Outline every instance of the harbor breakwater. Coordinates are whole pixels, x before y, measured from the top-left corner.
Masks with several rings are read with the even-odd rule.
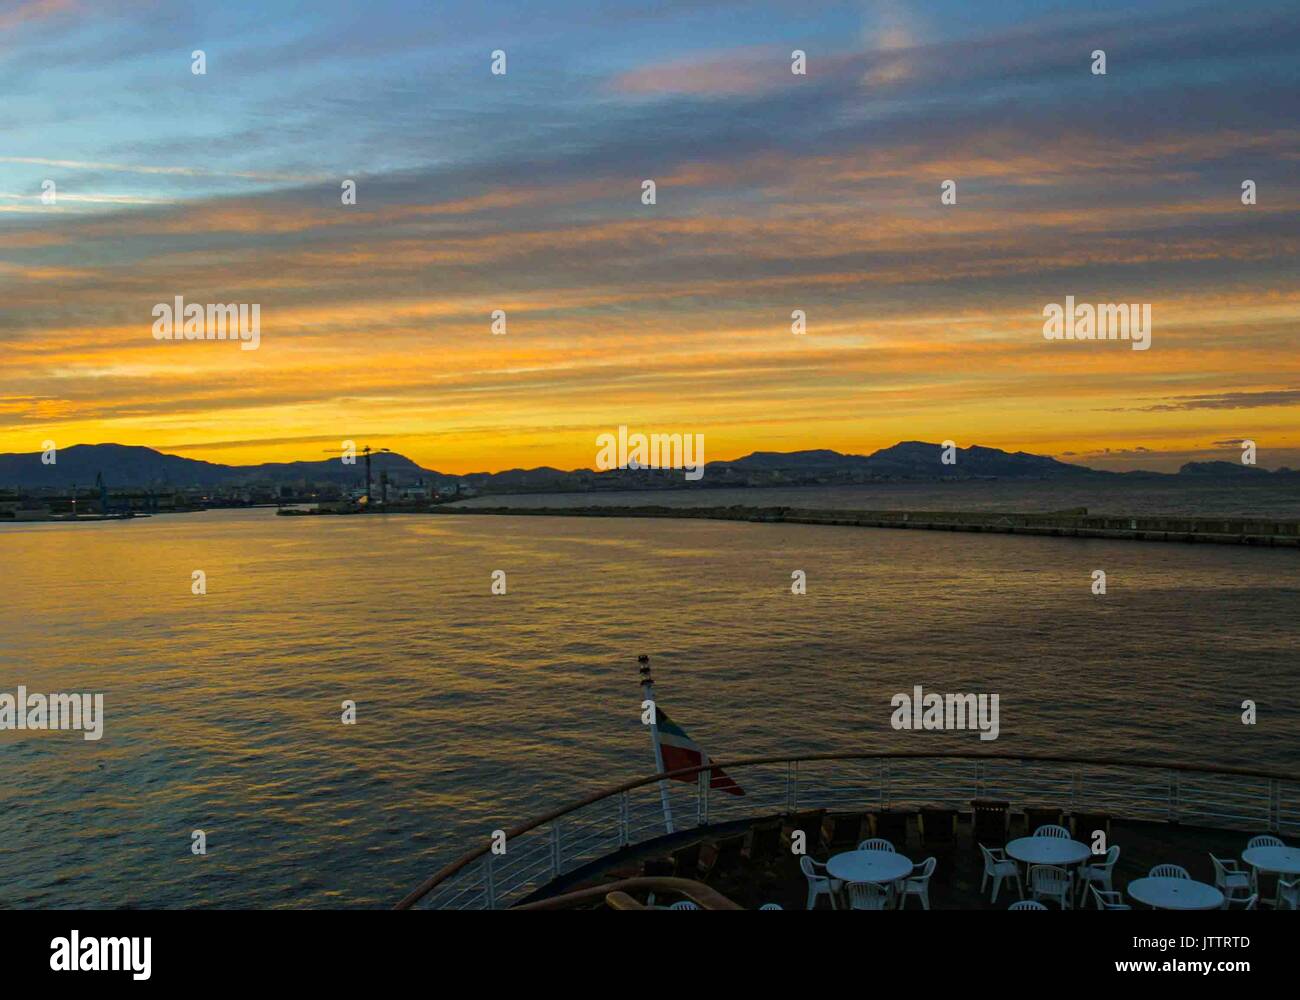
[[[1142,516],[1090,515],[1083,509],[1058,512],[1022,513],[928,511],[851,510],[738,506],[716,507],[613,506],[534,507],[464,507],[451,504],[428,508],[429,513],[444,515],[485,515],[701,519],[903,529],[960,531],[1148,541],[1232,544],[1300,548],[1300,519],[1200,518],[1172,516]]]

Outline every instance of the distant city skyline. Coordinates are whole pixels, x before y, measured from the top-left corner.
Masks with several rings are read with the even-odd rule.
[[[235,465],[298,460],[348,439],[397,450],[423,466],[454,474],[534,467],[591,468],[599,435],[620,425],[706,435],[708,459],[820,447],[861,455],[909,439],[1023,450],[1101,469],[1175,471],[1183,462],[1238,458],[1240,438],[1257,441],[1260,467],[1300,466],[1300,289],[1297,284],[1300,29],[1292,5],[1087,2],[822,2],[557,4],[277,3],[135,5],[26,0],[0,11],[0,79],[5,95],[0,174],[0,453],[109,441]],[[153,339],[151,308],[183,296],[186,301],[260,306],[258,349]],[[1066,301],[1150,304],[1151,347],[1044,340],[1043,309]],[[806,52],[807,75],[791,74],[792,51]],[[1089,69],[1096,49],[1107,52],[1105,76]],[[956,204],[940,203],[944,181],[955,181]],[[656,204],[642,203],[644,180],[656,181]],[[489,69],[496,50],[508,56],[504,76]],[[807,334],[792,333],[793,312],[806,313]],[[339,197],[346,180],[356,181],[356,205]],[[1242,204],[1245,180],[1257,185],[1256,204]],[[494,310],[506,314],[506,333],[491,332]]]

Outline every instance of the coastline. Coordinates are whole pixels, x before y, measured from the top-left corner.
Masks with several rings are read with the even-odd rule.
[[[858,527],[977,532],[1142,541],[1208,543],[1300,548],[1300,519],[1210,518],[1195,517],[1090,515],[1084,510],[1033,513],[892,511],[729,506],[725,507],[607,506],[543,507],[500,507],[441,505],[420,510],[390,512],[459,515],[685,518]]]

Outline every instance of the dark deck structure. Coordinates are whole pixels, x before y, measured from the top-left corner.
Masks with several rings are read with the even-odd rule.
[[[778,815],[671,838],[671,842],[630,849],[550,884],[530,898],[534,901],[641,876],[697,879],[746,910],[774,902],[786,910],[806,910],[807,883],[789,846],[792,817]],[[1113,879],[1114,888],[1122,893],[1130,880],[1143,877],[1157,864],[1172,863],[1185,867],[1196,880],[1214,884],[1210,853],[1222,859],[1239,859],[1250,833],[1169,823],[1111,819],[1109,843],[1122,848]],[[990,901],[991,886],[981,891],[983,864],[975,839],[971,813],[958,815],[954,840],[947,848],[927,843],[920,829],[920,814],[908,810],[890,817],[906,823],[906,837],[892,840],[896,849],[917,864],[932,855],[939,861],[930,883],[929,897],[931,909],[1003,910],[1022,897],[1009,879],[1001,887],[996,904]],[[824,839],[807,853],[820,863],[853,845],[829,847]],[[1011,815],[1010,838],[1029,836],[1033,830],[1023,813]],[[763,853],[764,832],[775,826],[783,834],[778,852]],[[1273,895],[1274,879],[1263,875],[1260,885],[1265,904]],[[660,891],[653,902],[662,905],[682,897]],[[742,849],[727,856],[727,843],[738,839]],[[826,895],[815,902],[818,910],[831,909]],[[642,903],[649,902],[650,892],[631,892]],[[711,856],[724,858],[720,868],[709,868]],[[905,909],[921,910],[918,900],[908,899]],[[877,816],[863,814],[869,825]]]
[[[1300,777],[1264,770],[1115,759],[1078,760],[1052,755],[894,753],[835,753],[728,761],[643,777],[597,792],[505,831],[504,850],[485,833],[481,844],[437,871],[398,903],[398,907],[495,909],[533,903],[580,888],[640,876],[698,880],[745,908],[771,903],[803,910],[807,893],[793,837],[800,830],[805,853],[821,862],[871,836],[884,837],[915,863],[933,855],[939,862],[929,891],[933,908],[979,909],[991,906],[979,890],[983,867],[976,841],[993,848],[1053,821],[1072,828],[1076,839],[1091,845],[1099,828],[1121,852],[1113,887],[1119,890],[1157,864],[1178,863],[1199,880],[1214,882],[1209,855],[1237,859],[1252,835],[1300,836]],[[743,797],[711,790],[713,769],[723,769],[745,788]],[[1011,904],[1016,888],[1005,885],[996,908]],[[1272,895],[1269,878],[1262,885],[1264,899]]]

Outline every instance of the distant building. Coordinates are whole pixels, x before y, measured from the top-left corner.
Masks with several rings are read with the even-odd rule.
[[[434,492],[431,485],[420,482],[399,487],[396,492],[398,501],[427,501],[433,498]]]

